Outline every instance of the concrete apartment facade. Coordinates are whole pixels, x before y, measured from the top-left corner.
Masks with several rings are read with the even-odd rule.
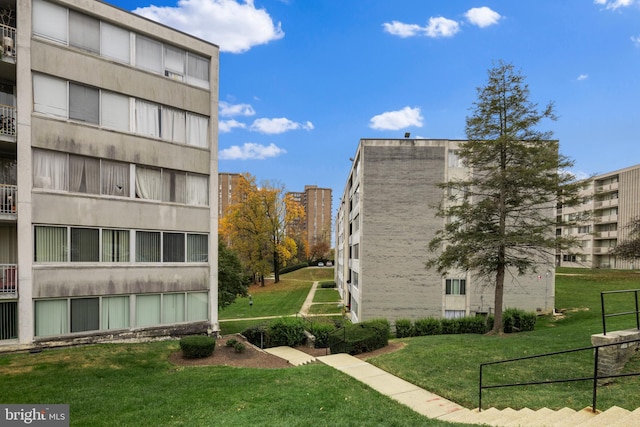
[[[332,234],[332,190],[328,188],[320,188],[315,185],[305,185],[304,192],[289,192],[288,194],[304,207],[306,216],[304,220],[296,222],[295,226],[298,232],[306,236],[307,242],[312,246],[322,241],[330,245]]]
[[[424,264],[431,255],[428,251],[428,244],[445,223],[445,219],[436,217],[436,206],[444,199],[444,191],[436,185],[456,177],[464,177],[469,173],[456,156],[456,150],[460,141],[451,140],[403,139],[362,139],[357,149],[336,216],[336,252],[335,279],[343,300],[350,309],[352,321],[357,322],[377,318],[385,318],[393,321],[404,318],[413,320],[426,317],[452,318],[494,312],[494,288],[469,273],[452,271],[447,277],[441,277],[436,271],[427,269]],[[538,273],[521,276],[509,274],[505,283],[504,308],[515,307],[540,312],[552,310],[554,305],[554,261],[552,253],[548,259],[541,262]],[[556,214],[550,209],[549,215]]]
[[[217,295],[217,126],[219,47],[95,0],[2,1],[1,7],[16,9],[14,22],[2,27],[4,52],[0,64],[2,123],[0,137],[3,203],[0,215],[0,323],[0,347],[43,346],[218,330]]]
[[[637,263],[617,258],[609,253],[621,241],[626,240],[629,236],[629,230],[627,226],[633,219],[640,216],[640,164],[630,167],[598,175],[585,181],[586,186],[583,192],[584,203],[579,206],[571,208],[558,208],[559,219],[568,219],[577,214],[588,213],[590,218],[576,227],[559,226],[557,230],[558,234],[574,236],[580,241],[580,245],[566,252],[558,253],[556,259],[557,265],[567,267],[593,268],[631,269],[640,267]]]

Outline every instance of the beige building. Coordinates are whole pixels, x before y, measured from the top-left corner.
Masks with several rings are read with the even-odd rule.
[[[306,237],[308,244],[312,246],[320,242],[325,242],[330,246],[331,242],[332,224],[332,190],[327,188],[320,188],[315,185],[306,185],[303,192],[292,192],[286,193],[291,196],[304,207],[305,213],[305,218],[294,225],[296,232],[301,233]]]
[[[238,173],[218,173],[218,217],[222,218],[229,206],[233,204],[233,193],[238,184],[239,179],[241,179],[242,175]]]
[[[445,224],[445,219],[437,217],[435,208],[444,198],[443,190],[436,185],[456,177],[460,178],[469,173],[455,154],[459,141],[415,139],[386,140],[364,139],[359,143],[336,217],[336,252],[335,277],[338,288],[355,322],[384,317],[392,321],[403,318],[415,319],[433,316],[450,318],[494,312],[494,288],[468,273],[452,271],[447,277],[441,277],[436,271],[426,269],[425,264],[429,256],[428,245],[435,235]],[[551,311],[554,305],[554,261],[552,253],[539,267],[539,273],[520,276],[509,274],[505,284],[504,308],[516,307],[531,311]]]
[[[14,0],[1,2],[0,8],[13,10],[13,20],[2,27],[3,54],[0,63],[0,140],[2,191],[0,218],[0,346],[39,346],[217,330],[217,163],[218,47],[95,0]]]
[[[559,226],[556,233],[574,236],[580,241],[580,246],[569,251],[557,255],[556,261],[557,265],[567,267],[628,269],[640,267],[636,262],[618,259],[609,252],[620,242],[629,237],[627,226],[633,219],[640,216],[640,164],[627,168],[595,176],[586,181],[587,186],[583,191],[584,203],[578,207],[570,208],[558,208],[559,219],[571,219],[576,215],[586,212],[589,216],[588,220],[575,227],[565,227]]]

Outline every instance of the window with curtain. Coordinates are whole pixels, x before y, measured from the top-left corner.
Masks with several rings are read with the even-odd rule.
[[[100,161],[97,159],[81,156],[69,155],[69,192],[75,192],[93,194],[100,194]]]
[[[446,279],[446,287],[445,291],[446,295],[465,295],[466,291],[466,279]]]
[[[33,173],[34,187],[38,188],[58,190],[68,191],[68,168],[67,166],[68,158],[67,154],[58,152],[33,149]]]
[[[163,187],[162,191],[162,200],[167,202],[186,203],[186,173],[164,169],[162,172]]]
[[[136,262],[160,262],[160,232],[136,231]]]
[[[34,305],[35,311],[35,336],[41,337],[42,336],[58,335],[68,333],[67,299],[62,299],[60,300],[45,300],[35,301]]]
[[[73,83],[69,83],[69,118],[75,120],[96,124],[99,124],[99,90],[95,88],[90,87]]]
[[[130,234],[129,230],[122,230],[102,229],[102,262],[129,262],[130,258],[129,254],[130,248]]]
[[[34,231],[35,248],[34,249],[35,254],[34,259],[35,262],[67,262],[67,231],[66,227],[35,226]]]
[[[160,105],[137,99],[135,103],[135,123],[136,127],[135,132],[142,135],[158,138],[160,137]]]
[[[186,144],[204,148],[208,147],[207,131],[208,133],[208,118],[206,117],[187,113],[187,139]]]
[[[185,294],[182,293],[178,294],[163,294],[162,301],[163,308],[162,313],[162,323],[167,324],[177,323],[185,321]]]
[[[45,75],[41,74],[33,74],[33,89],[34,111],[43,114],[66,118],[68,117],[67,98],[67,82],[63,80]]]
[[[162,65],[162,44],[159,42],[137,34],[135,35],[136,41],[136,66],[140,68],[160,74],[163,72]]]
[[[135,169],[136,177],[136,196],[137,198],[153,200],[162,200],[162,181],[161,170],[137,165]]]
[[[98,262],[100,258],[99,257],[99,229],[85,228],[71,228],[71,262]]]
[[[172,233],[164,232],[163,235],[163,262],[185,262],[185,237],[184,233]]]
[[[129,164],[126,163],[102,160],[101,165],[102,172],[101,177],[101,194],[106,195],[114,196],[129,197],[130,193],[129,188]]]
[[[192,205],[208,206],[208,176],[187,174],[186,179],[186,203]]]
[[[187,293],[187,321],[191,321],[208,320],[208,294],[205,292],[196,292],[194,293]]]
[[[205,58],[188,52],[187,57],[187,83],[204,88],[209,88],[209,60]]]
[[[208,236],[203,234],[187,234],[187,262],[208,262]]]
[[[130,33],[129,31],[101,21],[101,47],[100,51],[102,56],[111,59],[128,64],[131,62],[130,47]]]
[[[77,299],[71,299],[71,333],[98,330],[100,329],[99,320],[99,298],[81,298]]]
[[[66,44],[68,31],[68,12],[66,8],[41,0],[34,0],[32,12],[33,20],[33,34],[58,42]]]
[[[130,132],[130,99],[129,97],[112,92],[101,90],[101,106],[100,110],[101,120],[101,124],[103,127],[126,132]]]
[[[180,81],[184,81],[186,56],[186,52],[184,50],[170,46],[164,45],[164,74],[169,78]]]
[[[185,143],[186,139],[186,125],[185,112],[180,110],[163,106],[161,109],[161,119],[160,123],[161,129],[161,138],[170,141],[182,143]]]
[[[72,10],[69,10],[69,45],[85,50],[96,53],[100,53],[100,22],[99,20]]]
[[[116,297],[102,297],[102,308],[101,329],[106,330],[128,328],[130,325],[130,317],[129,296],[118,296]]]
[[[153,295],[136,295],[136,327],[158,325],[161,323],[161,297],[158,293]]]

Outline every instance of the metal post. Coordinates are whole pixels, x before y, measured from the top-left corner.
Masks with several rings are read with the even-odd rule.
[[[480,367],[479,380],[479,400],[478,409],[480,413],[482,410],[482,386],[483,370],[483,366],[481,363]]]
[[[599,354],[599,348],[601,347],[597,347],[596,349],[595,347],[594,360],[594,370],[593,383],[592,406],[592,412],[595,413],[596,411],[597,389],[598,374]]]
[[[603,335],[606,335],[606,318],[604,302],[604,294],[605,293],[601,292],[601,305],[602,315],[603,331]]]
[[[636,317],[636,321],[637,329],[640,330],[640,319],[639,315],[638,296],[638,290],[635,290],[635,301]]]

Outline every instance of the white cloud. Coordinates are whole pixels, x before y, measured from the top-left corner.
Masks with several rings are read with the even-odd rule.
[[[252,131],[268,134],[278,134],[286,132],[286,131],[302,129],[307,130],[315,129],[313,125],[309,120],[305,123],[298,123],[285,118],[261,118],[255,120],[249,129]]]
[[[502,18],[500,14],[487,7],[480,7],[478,8],[471,8],[466,12],[465,16],[471,24],[475,25],[481,28],[487,27],[498,23],[498,21]]]
[[[433,18],[433,17],[429,19],[428,25],[425,30],[427,36],[436,38],[439,37],[450,37],[456,34],[459,30],[459,26],[458,22],[443,17],[439,17]]]
[[[246,143],[242,146],[233,146],[219,151],[219,160],[261,160],[278,156],[286,153],[286,150],[278,147],[273,143],[267,146],[254,143]]]
[[[179,0],[176,7],[161,7],[152,5],[135,9],[134,13],[177,29],[218,45],[223,52],[240,53],[244,52],[255,46],[285,37],[279,22],[277,26],[264,8],[256,9],[252,0]]]
[[[640,48],[640,36],[633,36],[630,38],[632,42],[633,42],[635,46]]]
[[[404,38],[418,35],[425,30],[420,26],[415,24],[408,24],[402,23],[398,21],[393,21],[390,23],[384,23],[383,25],[385,32]]]
[[[237,121],[233,119],[229,120],[223,120],[219,122],[218,127],[220,133],[226,133],[231,132],[233,128],[246,128],[246,124]]]
[[[586,74],[580,74],[577,78],[578,81],[582,81],[588,79],[588,75]]]
[[[255,115],[255,111],[251,105],[247,104],[231,104],[224,101],[219,102],[219,112],[220,116],[224,117],[243,116],[251,116]]]
[[[375,116],[370,119],[369,127],[373,129],[382,130],[399,130],[410,126],[423,127],[423,118],[419,107],[411,108],[407,106],[402,109],[403,110],[386,112]]]
[[[606,9],[616,10],[617,9],[621,7],[627,7],[635,3],[637,1],[635,0],[594,0],[594,3],[600,5],[605,5]]]

